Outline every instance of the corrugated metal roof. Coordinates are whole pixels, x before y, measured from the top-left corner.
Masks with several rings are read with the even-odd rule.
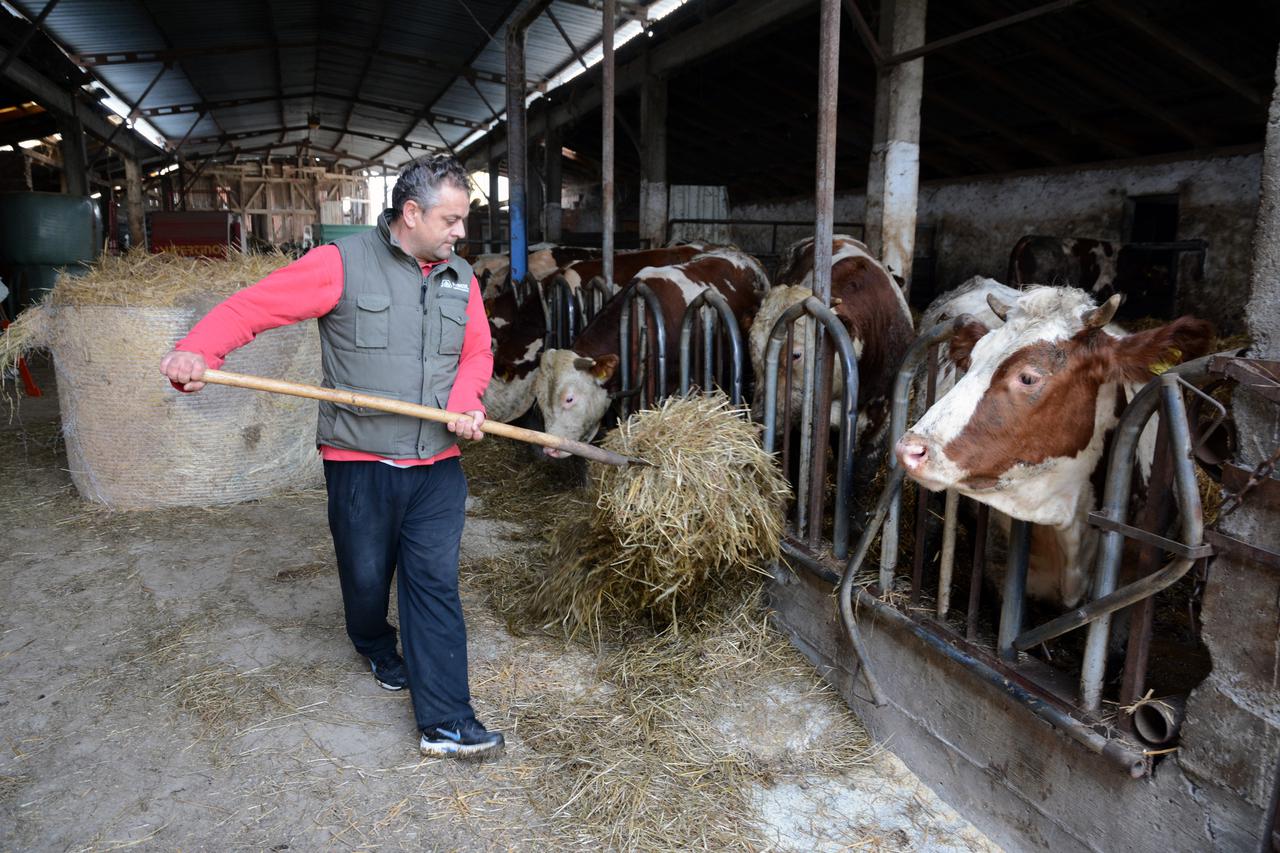
[[[505,109],[505,22],[519,4],[514,0],[456,0],[431,4],[407,0],[346,0],[342,3],[307,0],[221,0],[216,4],[189,0],[62,0],[45,20],[44,31],[112,90],[133,105],[164,67],[141,108],[181,108],[175,113],[145,117],[174,144],[188,136],[183,155],[191,156],[215,150],[266,144],[284,128],[302,126],[314,114],[322,126],[309,134],[317,145],[338,144],[357,158],[380,157],[395,165],[409,157],[395,139],[441,147],[456,144]],[[557,28],[544,13],[530,27],[527,42],[527,76],[534,84],[577,60]],[[549,10],[577,48],[583,52],[600,41],[601,13],[582,0],[555,0]],[[13,5],[30,18],[40,13],[46,0],[13,0]],[[286,136],[306,138],[306,132],[293,131]]]

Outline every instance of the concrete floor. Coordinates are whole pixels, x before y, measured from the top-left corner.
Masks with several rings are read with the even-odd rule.
[[[509,748],[503,758],[480,764],[420,760],[408,696],[378,689],[345,638],[321,490],[312,490],[224,508],[113,513],[79,499],[65,471],[52,369],[37,359],[36,376],[47,396],[23,400],[14,417],[0,421],[0,764],[0,850],[604,849],[606,836],[586,826],[569,835],[555,816],[569,804],[545,801],[550,760],[525,740],[526,710],[549,698],[593,690],[594,653],[545,636],[513,636],[464,573],[463,595],[470,631],[472,689],[480,719],[507,732]],[[758,815],[756,834],[742,839],[740,849],[994,850],[887,752],[877,751],[856,767],[778,780],[747,793]],[[795,724],[786,714],[803,714],[804,725],[847,723],[848,709],[829,693],[789,702],[796,686],[785,684],[734,709],[739,718]],[[464,539],[464,562],[519,547],[514,524],[472,516]]]

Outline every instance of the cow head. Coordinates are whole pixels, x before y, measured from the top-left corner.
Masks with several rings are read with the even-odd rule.
[[[1062,526],[1075,521],[1092,500],[1090,477],[1102,453],[1105,434],[1116,423],[1120,385],[1150,380],[1153,365],[1198,356],[1207,350],[1213,332],[1206,322],[1185,316],[1167,325],[1128,336],[1115,327],[1106,328],[1120,302],[1119,295],[1097,307],[1086,292],[1071,288],[1033,287],[1024,292],[1015,304],[991,306],[1006,322],[992,330],[975,320],[960,328],[950,344],[951,357],[968,373],[897,442],[896,458],[910,476],[930,490],[954,488],[1013,517],[1037,523]]]
[[[550,434],[581,441],[588,441],[594,438],[612,399],[605,387],[614,374],[619,361],[618,355],[610,354],[595,359],[582,357],[573,351],[552,349],[544,352],[537,384],[536,399],[543,416],[546,430]],[[550,448],[543,448],[546,455],[560,459],[567,454]]]

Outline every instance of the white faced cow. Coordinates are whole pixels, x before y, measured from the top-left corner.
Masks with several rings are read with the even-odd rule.
[[[859,391],[857,426],[860,446],[876,441],[886,426],[894,374],[915,334],[908,305],[893,278],[859,241],[842,234],[833,237],[831,296],[835,313],[849,332],[858,365]],[[765,349],[774,324],[786,309],[812,295],[814,254],[812,237],[790,247],[775,287],[767,294],[750,332],[750,351],[756,383],[754,407],[757,417],[762,416],[763,406]],[[791,365],[791,413],[798,423],[801,409],[805,355],[813,346],[807,325],[797,321],[791,353],[781,352],[780,365]],[[832,426],[837,426],[843,373],[837,358],[833,379]],[[780,390],[786,378],[779,378]]]
[[[1072,288],[1030,287],[1011,306],[994,299],[990,307],[1005,322],[994,330],[975,320],[961,329],[951,343],[950,355],[966,373],[898,442],[894,452],[908,475],[930,490],[954,489],[1011,517],[1044,526],[1034,528],[1027,588],[1030,595],[1071,608],[1087,593],[1097,536],[1086,520],[1095,498],[1091,477],[1103,459],[1104,441],[1133,391],[1152,378],[1152,365],[1199,356],[1206,351],[1213,335],[1208,323],[1187,316],[1155,329],[1129,335],[1109,324],[1120,301],[1118,296],[1097,307],[1087,292]]]
[[[618,353],[622,306],[640,282],[647,284],[659,298],[669,347],[679,340],[680,325],[685,309],[703,290],[714,287],[724,296],[741,328],[748,328],[758,308],[761,294],[768,286],[767,278],[757,259],[738,250],[723,248],[699,254],[681,264],[641,269],[621,292],[609,301],[579,336],[571,350],[549,350],[544,354],[537,389],[537,401],[543,415],[546,432],[586,442],[594,438],[611,402],[611,393],[618,385],[615,374],[619,359]],[[666,386],[670,390],[678,383],[678,356],[668,352]],[[558,458],[565,454],[545,448],[547,455]]]

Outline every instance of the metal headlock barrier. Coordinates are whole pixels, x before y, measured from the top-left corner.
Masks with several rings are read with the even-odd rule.
[[[616,298],[623,299],[619,335],[620,370],[622,390],[619,394],[621,417],[626,417],[634,410],[650,407],[667,396],[666,384],[668,356],[667,332],[660,302],[656,294],[644,281],[638,281]],[[632,309],[637,302],[641,306],[638,312]]]
[[[854,618],[854,596],[868,618],[892,621],[1090,750],[1112,761],[1136,779],[1151,772],[1150,753],[1099,720],[1112,614],[1135,605],[1150,605],[1152,596],[1181,580],[1197,562],[1215,553],[1204,541],[1203,516],[1192,457],[1194,446],[1183,393],[1205,396],[1194,385],[1208,379],[1209,356],[1176,367],[1153,379],[1132,398],[1116,426],[1101,510],[1090,514],[1089,522],[1102,530],[1090,601],[1035,628],[1023,627],[1031,524],[1011,522],[1007,566],[994,655],[975,644],[989,513],[978,504],[968,605],[963,635],[944,620],[947,606],[941,587],[951,585],[950,567],[940,567],[938,605],[935,614],[917,606],[901,607],[893,603],[897,570],[901,492],[905,474],[889,451],[890,476],[838,583],[838,607],[863,678],[876,705],[885,702]],[[1075,703],[1060,698],[1033,668],[1022,667],[1018,654],[1081,627],[1088,629]],[[916,338],[896,377],[890,429],[890,449],[906,429],[910,387],[926,357],[935,376],[937,351],[969,317],[961,317],[934,327]],[[1158,409],[1161,416],[1150,483],[1150,497],[1135,526],[1126,519],[1140,435]],[[1126,652],[1122,699],[1129,701],[1142,693],[1152,626],[1135,618]],[[1143,544],[1138,568],[1150,568],[1141,579],[1117,588],[1124,539]],[[923,583],[925,502],[917,514],[915,561],[910,581],[912,604],[919,601]],[[878,583],[868,588],[854,584],[877,533],[882,536]],[[1138,734],[1151,745],[1164,745],[1176,738],[1177,724],[1171,721],[1153,733],[1138,725]],[[784,542],[788,557],[818,568],[811,555]],[[1177,541],[1160,535],[1176,512],[1179,534]],[[1161,553],[1174,557],[1165,567],[1158,567]],[[932,404],[933,385],[930,381],[927,403]],[[1221,416],[1208,429],[1217,429]],[[1133,732],[1132,722],[1121,727]]]
[[[707,288],[690,302],[683,315],[680,334],[679,364],[680,396],[687,396],[693,386],[692,378],[696,371],[700,378],[697,385],[703,393],[708,393],[717,386],[726,393],[733,405],[741,405],[743,396],[745,353],[742,332],[730,306],[724,296],[715,288]]]
[[[764,381],[764,451],[773,453],[778,437],[778,367],[784,341],[789,353],[793,347],[795,323],[803,317],[812,318],[815,332],[828,335],[835,345],[843,370],[844,383],[838,424],[839,442],[836,460],[837,480],[832,522],[832,553],[841,561],[847,557],[853,466],[853,449],[856,443],[856,418],[858,391],[857,361],[849,334],[832,309],[810,296],[786,309],[772,327],[766,348],[763,377],[756,377],[757,382]],[[815,399],[820,410],[830,408],[833,396],[830,384],[823,388],[815,387],[813,364],[809,360],[804,366],[800,464],[800,482],[795,491],[795,536],[816,545],[822,534],[825,513],[820,491],[810,489],[809,477],[816,454],[825,454],[826,446],[812,447],[811,419]],[[782,468],[790,471],[790,427],[792,420],[792,373],[788,362],[784,384]],[[817,334],[812,337],[816,350]]]
[[[557,274],[544,287],[542,295],[547,321],[545,344],[546,349],[557,348],[561,349],[570,347],[585,323],[582,317],[581,304],[575,292],[563,275]]]

